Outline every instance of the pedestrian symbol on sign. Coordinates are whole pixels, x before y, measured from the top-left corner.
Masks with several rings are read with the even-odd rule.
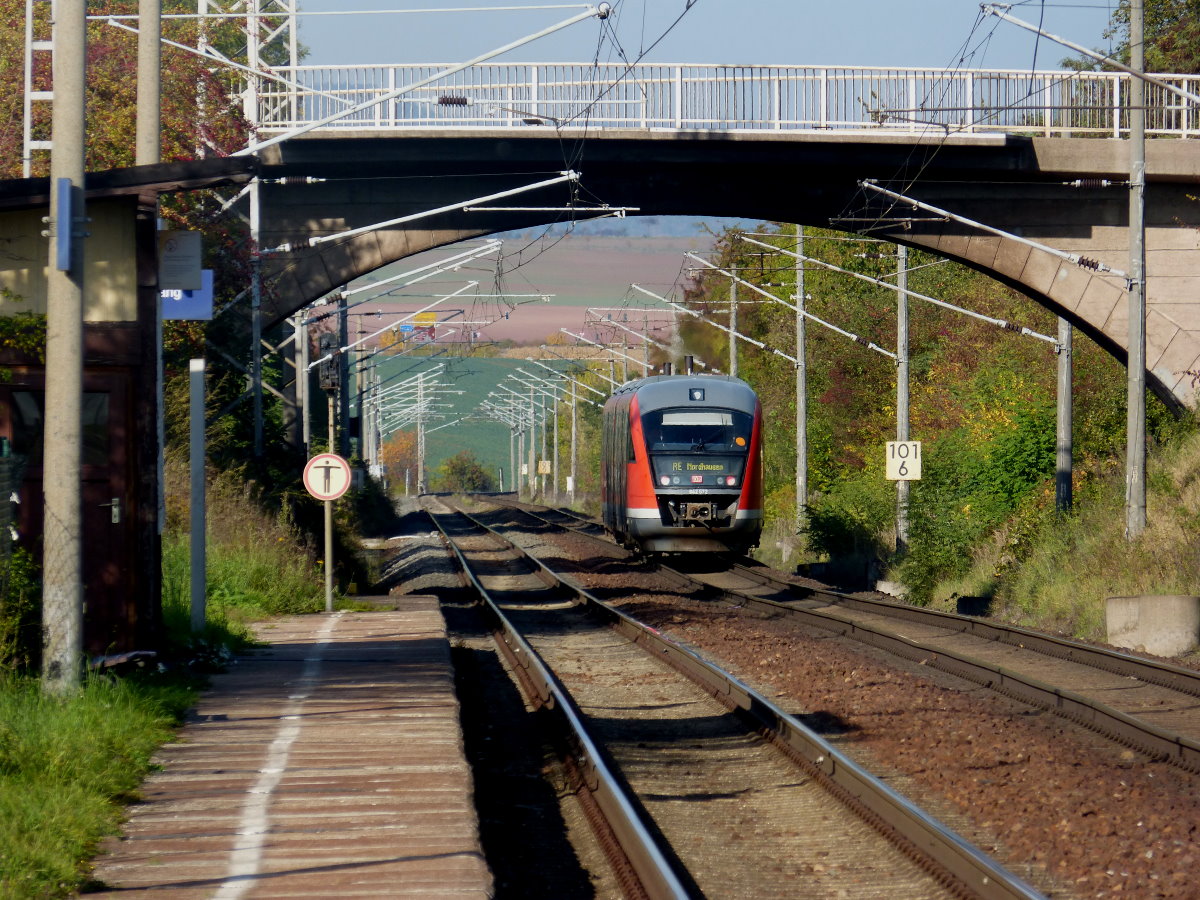
[[[352,478],[350,467],[346,460],[336,454],[324,453],[311,458],[304,469],[303,482],[308,492],[318,500],[336,500],[344,494],[350,486]]]

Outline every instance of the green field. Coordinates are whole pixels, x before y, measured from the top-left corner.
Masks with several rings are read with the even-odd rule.
[[[533,302],[513,309],[511,322],[488,333],[494,339],[529,344],[529,355],[538,356],[537,344],[558,331],[560,322],[552,319],[557,307],[615,307],[631,296],[638,307],[655,305],[644,296],[631,294],[631,281],[663,294],[670,293],[685,271],[684,251],[702,251],[711,246],[713,236],[694,220],[682,218],[659,220],[612,220],[581,225],[571,234],[542,237],[542,230],[505,235],[505,258],[495,287],[514,292],[544,292],[553,297],[547,307]],[[467,449],[495,476],[503,468],[506,487],[510,486],[509,429],[500,423],[479,417],[478,406],[518,367],[550,375],[532,364],[513,359],[467,358],[445,355],[435,360],[379,356],[382,379],[395,376],[392,385],[442,361],[448,366],[439,379],[446,386],[466,393],[439,398],[453,405],[442,410],[446,418],[429,423],[426,446],[428,471],[432,474],[445,459]],[[446,256],[453,248],[443,248],[386,266],[362,280],[363,284],[386,278],[400,271]],[[569,429],[570,421],[565,409],[560,427]],[[486,272],[471,272],[470,277],[486,281]],[[402,292],[388,298],[390,302],[403,302]],[[437,430],[439,424],[456,423]],[[494,263],[479,264],[485,270]],[[426,282],[419,290],[431,290]]]
[[[490,419],[482,418],[477,411],[481,403],[520,366],[527,371],[538,371],[535,365],[520,360],[443,357],[436,359],[416,360],[409,357],[403,359],[387,358],[382,362],[381,377],[385,379],[393,375],[398,375],[393,384],[443,362],[447,366],[437,378],[440,383],[454,390],[464,391],[463,395],[447,395],[441,400],[453,405],[440,411],[446,417],[429,423],[426,441],[427,469],[432,474],[443,460],[464,450],[470,451],[495,477],[503,468],[506,488],[510,486],[509,470],[510,431],[508,427]],[[570,418],[565,412],[559,428],[569,428]],[[456,423],[436,430],[440,424],[451,422]],[[550,373],[540,370],[549,378]]]

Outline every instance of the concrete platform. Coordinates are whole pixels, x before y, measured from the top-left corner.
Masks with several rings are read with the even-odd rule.
[[[119,840],[111,840],[95,864],[95,879],[108,887],[99,896],[195,898],[408,897],[433,898],[491,897],[492,879],[480,848],[470,769],[465,761],[444,622],[432,597],[397,598],[399,610],[291,617],[264,626],[259,634],[269,647],[239,661],[215,680],[176,742],[159,752],[162,771],[150,776]]]

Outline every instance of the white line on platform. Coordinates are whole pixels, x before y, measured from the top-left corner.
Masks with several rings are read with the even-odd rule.
[[[301,708],[312,692],[324,653],[341,612],[326,620],[316,637],[315,655],[306,658],[297,686],[297,693],[288,694],[289,704],[281,716],[279,729],[269,749],[258,779],[248,792],[236,834],[240,836],[231,853],[226,877],[215,895],[215,900],[237,900],[250,888],[259,874],[265,837],[270,829],[268,810],[271,797],[286,770],[291,748],[302,728]]]

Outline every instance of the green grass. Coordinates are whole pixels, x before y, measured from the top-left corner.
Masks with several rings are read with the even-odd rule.
[[[968,574],[937,586],[934,607],[954,609],[954,594],[993,597],[993,615],[1018,624],[1089,640],[1106,640],[1105,602],[1108,597],[1148,594],[1200,594],[1200,554],[1196,553],[1195,536],[1200,526],[1200,433],[1180,437],[1152,453],[1148,462],[1148,528],[1136,541],[1125,538],[1124,484],[1121,472],[1110,473],[1077,497],[1074,510],[1065,516],[1054,513],[1048,488],[1036,509],[1025,509],[975,551]]]
[[[207,490],[207,609],[210,628],[243,631],[246,622],[271,616],[317,612],[324,609],[324,579],[321,561],[284,514],[270,515],[260,509],[245,485],[234,476],[215,477]],[[186,518],[186,471],[174,460],[167,465],[168,498],[175,498],[163,547],[164,613],[170,631],[186,633],[190,623],[190,586],[189,535],[184,529]]]
[[[136,798],[139,784],[152,767],[152,754],[171,737],[200,685],[198,675],[218,668],[231,654],[255,642],[249,623],[274,615],[317,611],[324,608],[323,576],[318,561],[285,518],[263,514],[244,485],[229,477],[217,477],[208,492],[209,525],[207,626],[202,636],[191,635],[189,537],[178,528],[186,519],[185,484],[180,466],[168,465],[169,528],[163,542],[163,613],[168,632],[166,672],[142,672],[121,680],[92,676],[78,692],[63,698],[44,695],[35,677],[14,674],[22,656],[9,654],[7,670],[0,663],[0,898],[49,898],[70,896],[87,885],[87,861],[105,836],[117,832],[126,803]]]
[[[137,786],[151,767],[151,755],[168,738],[195,695],[191,686],[181,678],[150,675],[122,680],[91,678],[79,692],[64,698],[47,696],[33,679],[11,677],[0,680],[0,898],[68,897],[86,881],[86,859],[105,835],[115,832],[122,815],[123,804],[136,797]]]

